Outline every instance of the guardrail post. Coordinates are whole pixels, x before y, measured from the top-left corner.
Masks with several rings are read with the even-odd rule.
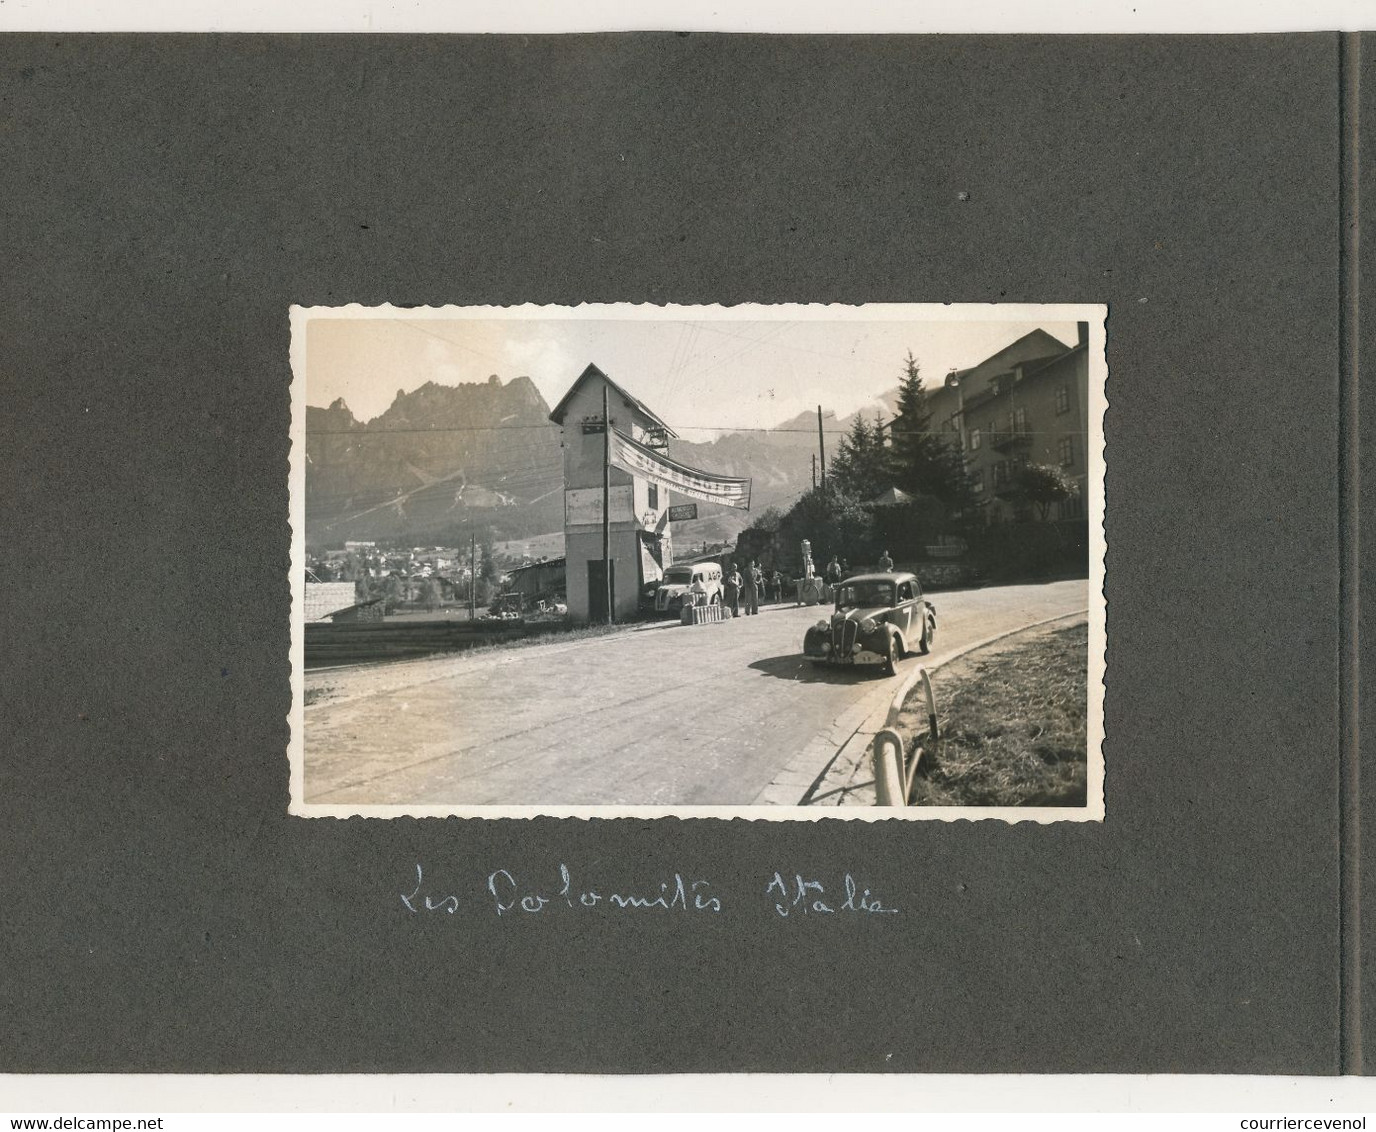
[[[883,729],[876,734],[873,745],[873,764],[876,793],[876,805],[881,806],[906,806],[906,798],[903,745],[901,737],[892,729]]]
[[[934,694],[929,673],[924,667],[921,671],[921,679],[924,689],[928,720],[928,743],[927,750],[931,759],[936,757],[940,739],[937,718],[937,713]]]

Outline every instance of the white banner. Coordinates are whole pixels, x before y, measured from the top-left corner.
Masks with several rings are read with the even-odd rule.
[[[603,521],[603,488],[566,489],[566,526],[595,525],[600,526]],[[611,487],[609,498],[610,505],[609,512],[611,522],[616,523],[634,522],[635,518],[632,485],[620,485]]]
[[[749,511],[751,488],[751,480],[719,476],[690,468],[672,461],[613,429],[611,440],[611,464],[634,475],[690,498]]]

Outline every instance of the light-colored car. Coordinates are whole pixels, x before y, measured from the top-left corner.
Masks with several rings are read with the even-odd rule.
[[[929,653],[936,631],[936,611],[923,596],[920,581],[915,575],[898,571],[856,575],[837,585],[834,613],[810,628],[805,635],[803,653],[816,664],[857,665],[880,665],[887,673],[894,673],[901,655]]]
[[[693,565],[672,566],[667,568],[656,592],[654,606],[656,613],[679,615],[685,601],[695,582],[700,580],[705,591],[707,604],[720,604],[723,600],[722,567],[718,562],[706,562]]]

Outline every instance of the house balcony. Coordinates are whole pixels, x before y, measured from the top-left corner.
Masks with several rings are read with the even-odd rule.
[[[1004,452],[1023,447],[1029,446],[1031,442],[1031,433],[1025,426],[1024,427],[998,431],[994,432],[990,439],[990,444],[993,449],[1000,452]]]

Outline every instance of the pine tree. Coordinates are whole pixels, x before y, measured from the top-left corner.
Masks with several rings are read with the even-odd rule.
[[[830,466],[830,478],[832,486],[848,495],[864,498],[873,473],[873,454],[876,448],[876,439],[863,416],[857,415],[849,433],[841,440]]]
[[[895,485],[913,495],[925,495],[937,499],[951,512],[969,510],[973,500],[960,452],[930,428],[932,416],[917,360],[909,350],[899,388],[898,414],[891,428],[892,443],[889,452],[889,463]]]
[[[859,500],[871,499],[893,484],[893,472],[889,450],[886,446],[882,418],[878,415],[872,423],[858,415],[848,434],[842,440],[829,470],[829,480],[845,493]]]

